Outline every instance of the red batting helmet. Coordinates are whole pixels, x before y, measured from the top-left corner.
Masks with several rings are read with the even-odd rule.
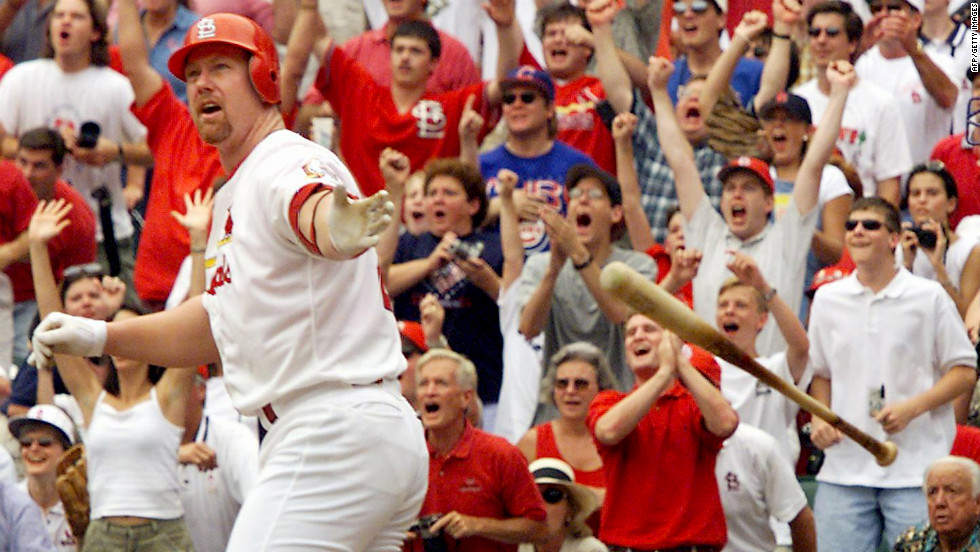
[[[278,56],[273,40],[259,25],[249,18],[234,14],[219,13],[201,18],[186,34],[183,46],[172,54],[168,62],[168,68],[178,79],[186,81],[185,72],[186,61],[193,49],[201,45],[210,44],[226,44],[239,47],[251,53],[249,68],[252,83],[261,98],[268,103],[276,104],[280,101]]]

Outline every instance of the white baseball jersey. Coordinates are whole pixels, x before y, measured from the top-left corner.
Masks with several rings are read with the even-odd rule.
[[[251,152],[215,196],[212,225],[206,253],[206,290],[202,299],[223,364],[225,381],[234,406],[243,414],[254,415],[266,404],[321,384],[363,384],[397,376],[405,369],[396,322],[380,280],[376,253],[373,249],[352,260],[338,262],[324,259],[302,241],[297,227],[299,207],[315,189],[344,185],[350,195],[359,196],[360,191],[349,171],[332,152],[283,129],[266,137]]]

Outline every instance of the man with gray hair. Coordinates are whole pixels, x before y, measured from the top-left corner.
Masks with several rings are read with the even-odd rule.
[[[933,461],[927,468],[923,487],[928,507],[929,524],[910,528],[898,538],[894,548],[895,552],[954,552],[980,550],[980,466],[971,459],[955,456],[947,456]]]
[[[416,366],[417,397],[429,452],[429,486],[420,514],[422,521],[431,520],[431,525],[424,533],[453,542],[449,549],[465,552],[516,550],[519,543],[540,541],[547,533],[543,501],[520,451],[504,439],[475,428],[467,419],[467,411],[475,406],[477,379],[475,365],[463,355],[445,349],[433,349],[418,359]],[[412,543],[412,550],[422,551],[421,538]]]

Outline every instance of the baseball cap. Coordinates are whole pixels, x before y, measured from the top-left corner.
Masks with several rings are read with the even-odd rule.
[[[759,112],[760,119],[767,119],[771,117],[773,111],[777,109],[784,109],[792,119],[804,122],[808,124],[812,124],[812,114],[810,108],[806,99],[800,96],[794,94],[781,91],[772,99],[762,106]]]
[[[536,89],[542,93],[549,102],[553,101],[555,96],[555,90],[553,82],[548,72],[529,65],[524,65],[513,70],[508,73],[507,78],[503,79],[500,83],[502,90],[506,90],[514,86],[528,86]]]
[[[405,352],[405,345],[416,348],[420,354],[428,351],[423,329],[420,323],[411,321],[398,321],[398,325],[399,331],[402,337],[403,347],[403,352]]]
[[[767,187],[770,193],[774,193],[774,185],[770,170],[768,163],[757,158],[752,157],[742,156],[733,160],[719,171],[718,175],[718,179],[723,182],[731,175],[737,172],[747,172],[760,178]]]
[[[555,458],[543,457],[535,460],[528,466],[536,484],[541,485],[552,485],[562,487],[577,505],[576,513],[567,523],[572,527],[579,530],[584,529],[586,520],[600,505],[598,497],[593,491],[582,485],[575,482],[573,469],[565,462]]]
[[[817,290],[821,287],[825,285],[844,278],[850,275],[854,271],[855,266],[846,249],[841,258],[836,264],[821,268],[814,276],[810,287],[806,292],[807,296],[812,298]]]
[[[728,13],[728,0],[711,0],[719,9],[723,13]]]
[[[611,204],[614,206],[622,204],[621,188],[615,177],[609,173],[595,166],[583,163],[572,166],[567,172],[565,181],[567,190],[572,191],[582,179],[590,177],[595,178],[601,182],[605,188]]]
[[[67,414],[59,407],[49,404],[35,405],[23,416],[13,418],[9,423],[9,430],[14,437],[19,439],[21,434],[32,427],[45,426],[54,428],[65,449],[72,447],[75,441],[75,425]]]
[[[924,0],[905,0],[907,4],[908,4],[915,9],[921,14],[924,10]]]

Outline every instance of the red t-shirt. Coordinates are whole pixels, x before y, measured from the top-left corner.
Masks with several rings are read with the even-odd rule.
[[[0,243],[6,244],[13,241],[27,229],[38,202],[31,186],[22,173],[12,162],[2,160],[0,164]],[[14,287],[14,300],[19,301],[33,298],[32,286],[29,291],[22,289],[26,273],[26,283],[31,284],[31,277],[29,260],[15,261],[5,269],[5,273],[10,277],[12,285],[16,282],[20,282],[20,286]]]
[[[661,395],[632,432],[614,446],[597,445],[606,473],[606,496],[602,508],[600,540],[611,545],[650,550],[695,545],[723,547],[727,538],[726,527],[714,473],[715,460],[724,440],[705,429],[703,418],[695,400],[678,380]],[[627,395],[618,391],[608,390],[599,393],[591,404],[587,422],[593,433],[597,421]]]
[[[154,169],[143,229],[134,272],[134,282],[138,295],[145,300],[159,302],[167,299],[183,260],[189,253],[190,241],[188,231],[171,215],[171,211],[185,212],[184,195],[197,189],[206,190],[223,172],[217,150],[202,140],[185,105],[177,99],[169,85],[165,81],[160,90],[142,107],[133,106],[132,111],[147,128],[147,142],[154,156]]]
[[[600,168],[614,175],[616,174],[614,142],[610,131],[603,122],[596,109],[596,104],[604,100],[606,96],[600,80],[591,76],[584,76],[563,84],[556,82],[556,96],[555,103],[558,126],[557,138],[590,156]]]
[[[482,83],[440,94],[425,94],[419,102],[405,113],[399,113],[392,98],[390,88],[378,85],[367,72],[351,59],[339,48],[333,47],[328,52],[316,78],[315,86],[331,104],[340,121],[340,146],[343,158],[351,170],[365,197],[385,188],[378,162],[381,152],[389,146],[405,154],[410,159],[412,171],[421,169],[429,159],[458,156],[460,147],[458,128],[466,100],[471,95],[475,96],[474,110],[480,112],[486,122],[480,134],[481,139],[495,122],[496,117],[488,110],[485,95],[485,87]]]
[[[968,458],[980,463],[980,429],[972,426],[956,425],[956,435],[949,455],[964,457]]]
[[[521,517],[543,522],[546,516],[543,500],[529,471],[527,461],[518,449],[502,438],[480,431],[467,422],[465,430],[456,446],[445,457],[439,458],[430,447],[429,485],[420,516],[437,513],[444,514],[453,511],[472,516],[505,519]],[[517,551],[517,545],[507,545],[481,537],[468,537],[457,541],[448,549],[459,552]],[[413,550],[422,551],[422,542],[418,540],[413,542]]]
[[[966,216],[980,214],[980,186],[975,185],[980,181],[980,158],[973,147],[963,147],[964,133],[947,137],[937,143],[930,158],[942,161],[958,185],[958,199],[956,207],[950,218],[950,224],[955,229],[961,219]]]
[[[4,55],[0,55],[0,79],[15,65],[14,62]]]
[[[556,443],[552,424],[550,422],[539,425],[536,429],[537,437],[535,454],[537,458],[555,458],[565,461],[559,450]],[[576,483],[592,487],[601,488],[605,488],[605,473],[602,467],[591,471],[584,471],[572,467]]]

